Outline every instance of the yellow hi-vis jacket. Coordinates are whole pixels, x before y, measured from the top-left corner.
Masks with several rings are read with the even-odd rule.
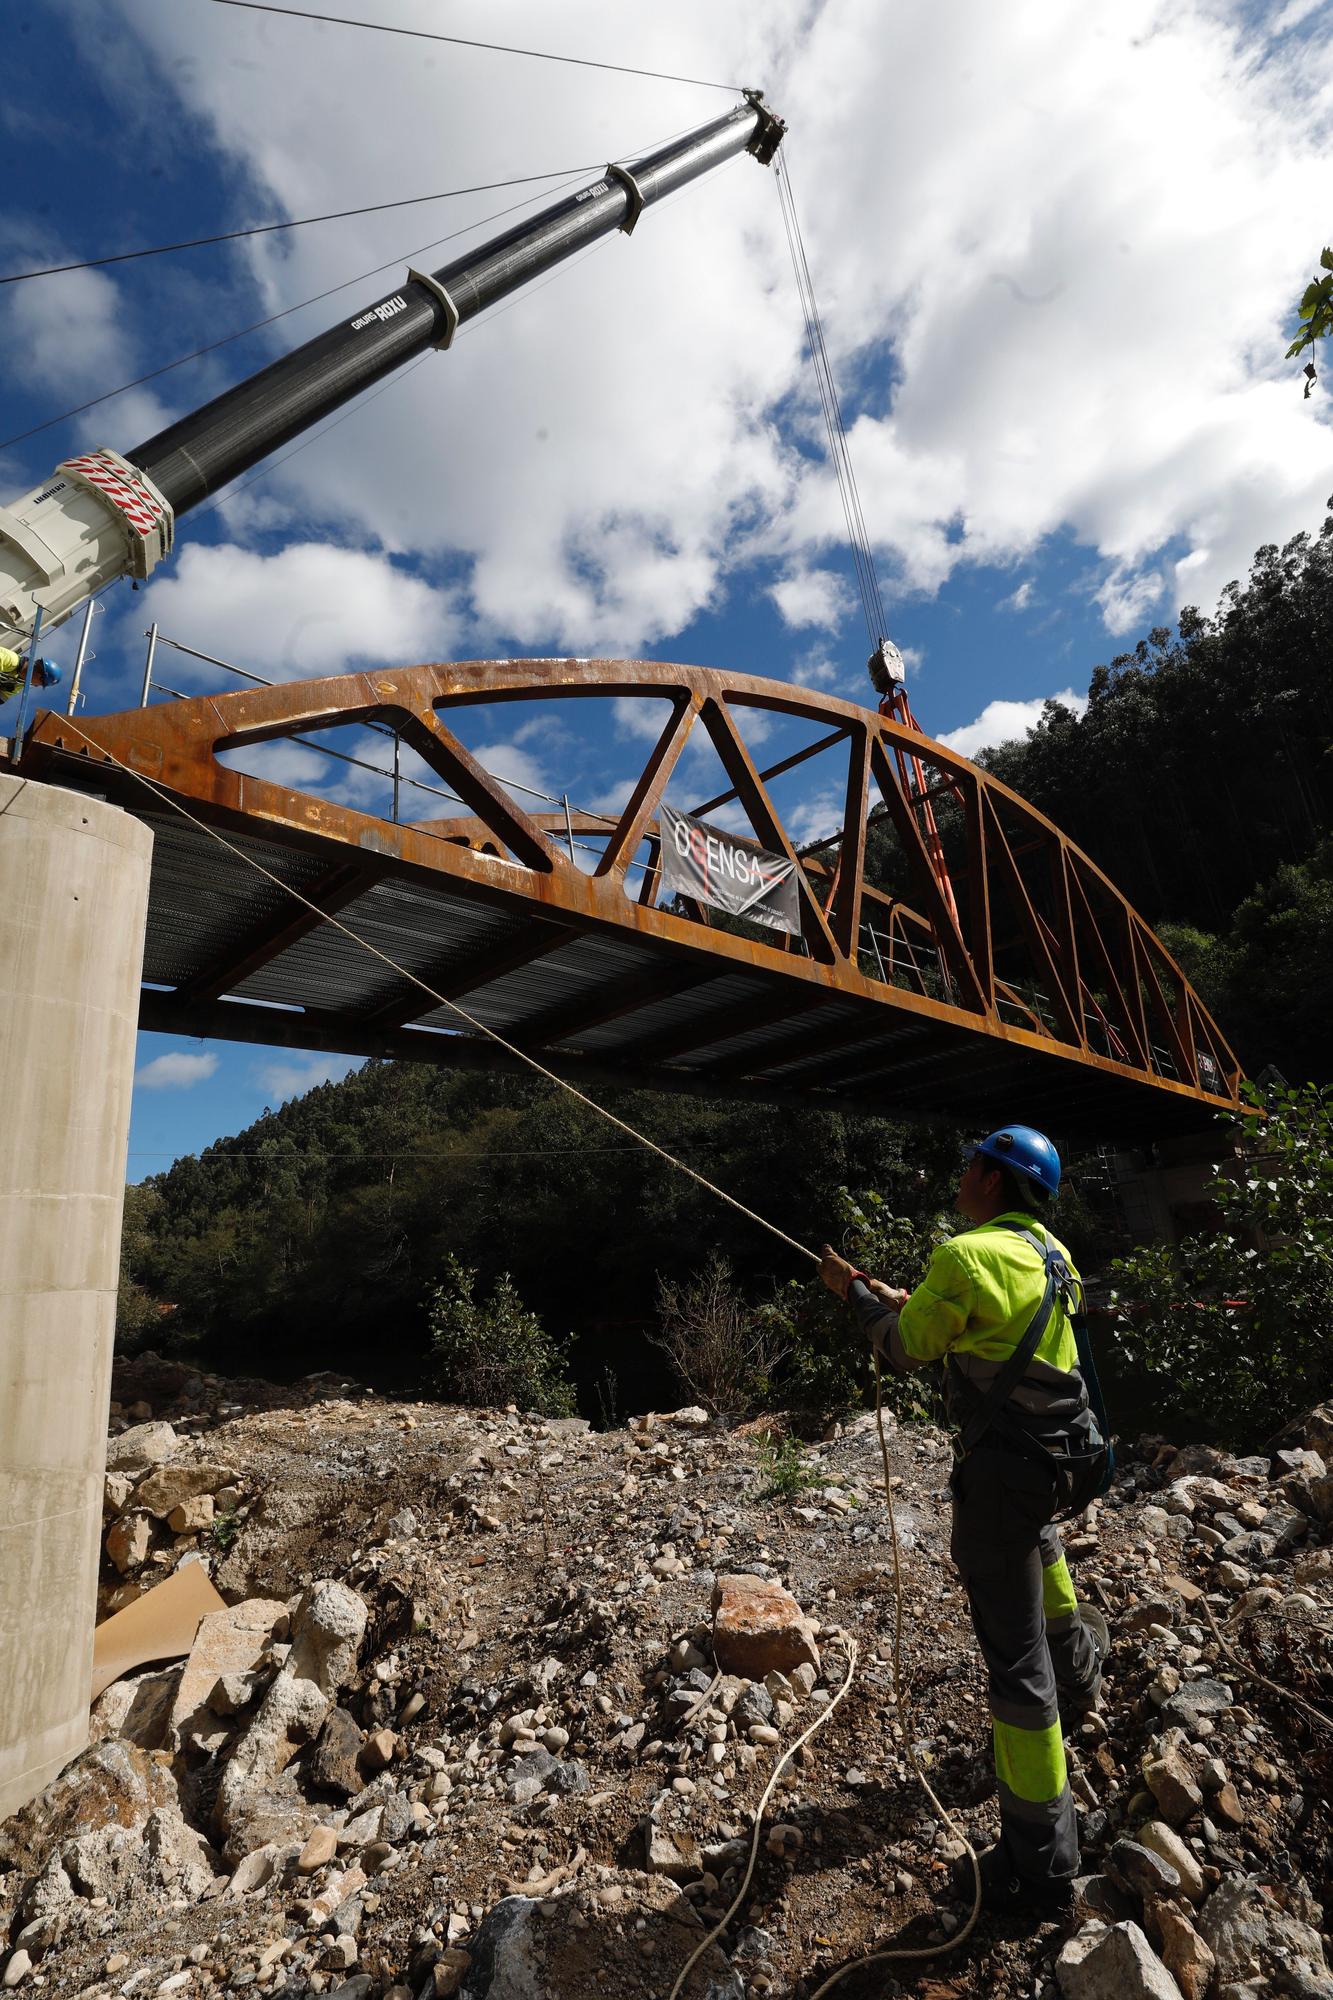
[[[896,1368],[913,1369],[947,1359],[952,1412],[962,1416],[972,1399],[959,1391],[959,1378],[977,1395],[983,1394],[1022,1340],[1043,1296],[1046,1282],[1044,1263],[1036,1249],[1003,1223],[1014,1224],[1062,1253],[1075,1280],[1079,1276],[1065,1247],[1043,1224],[1024,1212],[1011,1212],[945,1241],[936,1248],[926,1275],[896,1316],[863,1285],[853,1285],[852,1298],[863,1326]],[[1068,1312],[1057,1294],[1048,1324],[1032,1360],[1009,1400],[1016,1410],[1038,1421],[1038,1429],[1059,1428],[1087,1404]]]
[[[22,656],[7,647],[0,646],[0,700],[4,700],[17,690],[21,682]]]

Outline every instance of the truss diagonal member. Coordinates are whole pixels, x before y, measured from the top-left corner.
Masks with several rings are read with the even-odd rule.
[[[1071,870],[1071,884],[1075,902],[1083,916],[1085,944],[1089,944],[1106,985],[1108,997],[1118,1015],[1118,1026],[1134,1046],[1135,1065],[1147,1072],[1152,1069],[1149,1051],[1124,994],[1122,976],[1113,959],[1079,869],[1076,865]]]
[[[1061,1031],[1058,1038],[1082,1047],[1085,1041],[1081,1010],[1076,1006],[1067,983],[1067,967],[1061,965],[1051,947],[1052,935],[1034,906],[993,800],[988,797],[988,852],[997,856],[1009,893],[1009,898],[1025,935],[1036,971],[1056,1009]]]
[[[849,749],[842,836],[828,909],[829,924],[838,947],[844,956],[856,962],[860,929],[867,827],[869,771],[869,732],[865,728],[852,734]]]
[[[790,860],[794,871],[801,917],[801,934],[812,957],[828,966],[847,955],[840,951],[799,860],[770,801],[744,743],[724,702],[709,698],[702,707],[702,719],[742,807],[749,814],[760,844]]]
[[[482,767],[429,705],[403,712],[400,727],[403,739],[430,765],[525,866],[546,874],[560,863],[529,815],[515,804],[501,783]]]
[[[698,692],[679,695],[672,714],[655,745],[594,871],[595,875],[623,877],[628,863],[632,860],[674,770],[702,704]]]
[[[897,775],[888,760],[883,741],[875,740],[871,748],[871,769],[907,859],[915,898],[929,918],[937,945],[964,997],[963,1006],[978,1013],[994,1017],[993,1003],[989,1005],[961,934],[950,900],[945,894],[930,859],[914,809],[901,790]]]

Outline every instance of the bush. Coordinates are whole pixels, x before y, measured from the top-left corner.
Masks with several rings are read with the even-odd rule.
[[[762,1309],[775,1335],[789,1350],[775,1393],[785,1407],[805,1411],[821,1423],[843,1419],[873,1398],[873,1367],[869,1346],[850,1309],[817,1280],[791,1280]],[[935,1244],[947,1233],[942,1219],[918,1220],[894,1214],[876,1192],[853,1194],[841,1187],[837,1197],[837,1213],[841,1226],[835,1239],[843,1255],[869,1273],[912,1288],[921,1279]],[[908,1422],[938,1415],[939,1391],[927,1375],[900,1376],[883,1371],[883,1403]]]
[[[749,1306],[735,1289],[727,1260],[714,1253],[699,1278],[680,1285],[661,1279],[658,1290],[659,1333],[649,1339],[666,1353],[689,1394],[716,1417],[735,1421],[764,1402],[770,1393],[773,1375],[785,1354],[782,1332],[769,1317]]]
[[[569,1339],[561,1342],[546,1331],[538,1317],[525,1308],[508,1273],[500,1273],[485,1303],[475,1298],[477,1273],[451,1255],[445,1260],[443,1280],[428,1299],[428,1326],[436,1365],[432,1375],[436,1389],[454,1401],[494,1408],[514,1402],[519,1408],[556,1416],[573,1415],[576,1405],[568,1368]]]
[[[1113,1264],[1122,1319],[1119,1345],[1128,1359],[1156,1377],[1164,1418],[1222,1443],[1254,1444],[1273,1434],[1286,1420],[1326,1395],[1333,1368],[1333,1093],[1309,1085],[1260,1093],[1246,1085],[1247,1097],[1259,1116],[1232,1115],[1222,1120],[1234,1133],[1232,1169],[1218,1171],[1209,1191],[1222,1217],[1218,1234],[1137,1251]]]

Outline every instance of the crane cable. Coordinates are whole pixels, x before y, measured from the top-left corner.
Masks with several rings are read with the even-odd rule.
[[[821,1257],[562,1077],[430,985],[338,917],[326,911],[259,860],[191,811],[168,789],[127,764],[86,735],[72,719],[65,718],[60,727],[81,739],[89,751],[136,781],[200,831],[334,929],[522,1063],[568,1094],[817,1267]],[[816,1991],[817,2000],[856,1968],[893,1959],[918,1959],[937,1956],[957,1948],[974,1928],[980,1912],[981,1882],[975,1849],[929,1783],[912,1744],[910,1727],[904,1727],[904,1739],[912,1766],[927,1796],[970,1855],[974,1878],[974,1905],[968,1921],[951,1937],[933,1946],[896,1948],[847,1963]],[[775,1767],[756,1811],[750,1857],[743,1882],[731,1909],[685,1965],[670,1998],[676,2000],[696,1959],[725,1927],[747,1892],[756,1861],[763,1811],[784,1767],[824,1722],[850,1689],[856,1667],[856,1645],[848,1634],[849,1665],[843,1687]],[[901,1667],[904,1602],[900,1551],[882,1409],[882,1381],[878,1354],[874,1356],[876,1391],[876,1418],[893,1552],[896,1613],[893,1670],[895,1701],[900,1718],[906,1716]]]
[[[874,650],[886,635],[887,621],[840,404],[832,372],[826,339],[800,226],[784,147],[773,162],[776,183],[827,434],[831,459],[836,476],[853,557],[870,647]]]
[[[541,181],[579,177],[585,173],[599,171],[596,163],[468,186],[305,217],[250,226],[224,232],[80,260],[0,276],[0,287],[48,276],[81,271],[307,227],[316,224],[354,218]]]
[[[250,11],[305,20],[325,25],[337,25],[463,47],[508,54],[560,64],[726,91],[736,95],[742,94],[742,86],[710,80],[468,38],[394,24],[331,15],[325,13],[270,4],[270,0],[213,0],[214,4],[227,5]]]

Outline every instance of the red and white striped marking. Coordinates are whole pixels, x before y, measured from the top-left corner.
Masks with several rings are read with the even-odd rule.
[[[126,518],[136,533],[145,538],[155,533],[167,531],[168,519],[165,513],[142,488],[131,482],[106,455],[96,452],[62,462],[59,469],[70,473],[101,491]]]

